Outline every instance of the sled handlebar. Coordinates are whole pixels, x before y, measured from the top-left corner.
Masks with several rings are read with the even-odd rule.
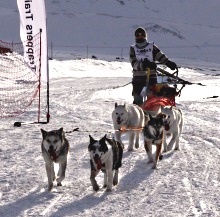
[[[175,69],[173,70],[176,70],[172,73],[169,73],[174,76],[176,76],[174,75],[178,76],[178,72],[179,72],[178,66],[177,65]],[[164,67],[164,64],[160,63],[156,63],[157,66],[159,65],[163,65]],[[156,70],[159,69],[158,71],[163,72],[161,71],[162,69],[157,67],[157,68],[156,69]]]
[[[178,68],[179,67],[176,67],[174,72],[172,73],[171,74],[178,77],[178,71],[179,73]]]
[[[178,68],[175,69],[177,70],[173,73],[171,73],[167,71],[164,69],[157,67],[157,68],[156,70],[161,73],[166,75],[174,79],[176,79],[178,84],[186,85],[190,85],[195,84],[202,86],[206,86],[200,83],[196,83],[190,82],[180,78],[179,76],[178,78]]]

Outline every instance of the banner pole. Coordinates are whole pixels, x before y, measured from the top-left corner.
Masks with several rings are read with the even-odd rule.
[[[49,106],[49,65],[48,50],[48,44],[47,46],[47,122],[48,124],[50,119]],[[47,18],[46,20],[46,27],[47,25]]]
[[[41,98],[40,100],[41,96],[41,45],[42,47],[41,39],[42,29],[40,29],[40,48],[39,63],[39,87],[38,85],[39,93],[38,108],[38,122],[40,122],[40,108]]]

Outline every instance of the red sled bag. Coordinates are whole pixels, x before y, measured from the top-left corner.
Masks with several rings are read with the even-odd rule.
[[[159,110],[161,106],[176,106],[175,101],[172,100],[166,97],[154,96],[150,96],[152,97],[148,97],[143,106],[143,110],[146,111],[144,110],[151,111],[155,111],[155,112]]]

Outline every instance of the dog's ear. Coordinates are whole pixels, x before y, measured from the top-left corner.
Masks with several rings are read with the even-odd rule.
[[[125,109],[126,111],[128,108],[127,104],[125,102],[123,106]]]
[[[58,131],[59,135],[63,136],[64,134],[63,128],[60,128]]]
[[[91,135],[89,135],[90,141],[89,145],[88,146],[88,150],[91,151],[92,149],[92,145],[96,142]]]
[[[99,140],[100,145],[101,143],[102,149],[105,153],[106,152],[108,151],[108,147],[106,143],[106,137],[107,135],[104,136],[104,137]]]
[[[162,113],[160,113],[155,117],[159,118],[164,119],[168,116],[167,115],[161,112]]]
[[[63,132],[63,128],[62,127],[58,130],[62,133]]]
[[[117,102],[115,102],[115,108],[118,107]]]
[[[169,116],[167,114],[163,113],[161,113],[164,120],[165,119]]]
[[[58,131],[58,135],[60,136],[62,143],[64,143],[65,135],[65,131],[64,133],[63,128],[60,128]]]
[[[92,144],[96,142],[90,134],[89,136],[90,140],[90,144]]]
[[[156,118],[162,118],[162,113],[158,113],[156,116]]]
[[[107,135],[106,133],[105,136],[100,139],[100,142],[103,142],[101,141],[105,142]]]
[[[150,118],[149,114],[145,113],[145,125],[147,125],[150,120]]]
[[[151,114],[150,113],[148,114],[150,119],[152,119],[153,118]]]
[[[41,130],[42,136],[44,139],[47,135],[47,131],[46,131],[42,129]]]

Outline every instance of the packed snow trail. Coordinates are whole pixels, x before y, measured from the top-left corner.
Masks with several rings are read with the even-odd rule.
[[[220,117],[219,100],[215,99],[201,100],[202,96],[197,93],[198,100],[185,100],[183,91],[183,100],[178,99],[177,106],[184,112],[184,128],[180,141],[181,151],[174,151],[164,154],[164,159],[158,163],[159,170],[152,170],[151,165],[147,164],[147,157],[143,145],[143,138],[141,138],[141,147],[132,152],[127,152],[127,135],[123,136],[125,147],[123,158],[123,165],[119,172],[119,183],[110,194],[101,189],[98,193],[93,192],[89,178],[90,174],[89,154],[87,149],[89,140],[89,134],[98,139],[113,130],[111,116],[115,102],[122,103],[131,103],[131,85],[114,89],[112,87],[130,82],[130,78],[72,78],[68,77],[59,79],[52,79],[50,86],[51,119],[48,125],[24,125],[19,128],[15,128],[9,119],[3,119],[0,130],[1,144],[0,153],[1,165],[0,174],[1,178],[0,185],[0,194],[1,198],[0,216],[10,217],[27,216],[51,216],[55,217],[66,216],[113,216],[120,217],[147,216],[185,217],[192,216],[219,216],[220,208],[220,173],[219,169],[220,161],[220,130],[218,125]],[[47,178],[43,160],[40,149],[41,137],[40,127],[46,130],[58,129],[63,126],[65,131],[69,131],[79,126],[79,132],[67,133],[66,135],[71,147],[66,176],[62,187],[55,187],[52,192],[47,192]],[[98,177],[98,183],[102,185],[104,176],[100,173]],[[196,86],[190,86],[194,91],[196,91]],[[211,82],[211,76],[206,76]]]

